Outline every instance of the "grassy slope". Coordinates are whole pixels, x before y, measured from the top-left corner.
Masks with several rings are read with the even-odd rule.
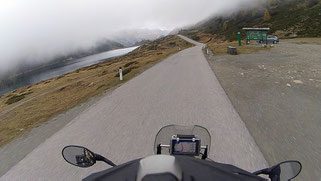
[[[37,126],[58,114],[64,112],[96,95],[103,93],[129,80],[156,63],[170,55],[180,51],[193,45],[176,36],[168,36],[143,45],[127,55],[94,65],[76,70],[76,71],[32,85],[20,88],[4,95],[0,99],[0,146],[5,144],[26,131]],[[124,81],[120,82],[117,76],[118,70],[120,66],[124,67],[123,71],[128,73],[124,77]],[[5,111],[27,100],[31,100],[2,115],[1,112]]]

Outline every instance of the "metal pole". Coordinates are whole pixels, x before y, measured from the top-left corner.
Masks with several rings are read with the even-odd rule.
[[[240,32],[236,33],[238,34],[238,38],[239,46],[241,46],[241,33]]]
[[[123,80],[122,69],[122,67],[120,67],[119,70],[119,74],[120,80]]]

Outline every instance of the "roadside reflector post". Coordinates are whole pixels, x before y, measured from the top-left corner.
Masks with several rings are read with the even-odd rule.
[[[123,80],[122,69],[122,67],[119,67],[119,74],[120,80]]]
[[[209,55],[209,49],[207,47],[207,55]]]

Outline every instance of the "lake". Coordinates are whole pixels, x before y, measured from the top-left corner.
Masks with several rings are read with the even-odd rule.
[[[74,59],[63,63],[52,65],[54,66],[47,67],[34,71],[29,72],[15,77],[13,79],[10,83],[5,86],[1,85],[0,95],[2,95],[18,88],[33,84],[55,77],[59,76],[66,73],[74,71],[80,68],[92,65],[112,58],[124,55],[139,47],[129,47],[131,48],[126,48],[108,51],[84,57],[78,59]]]

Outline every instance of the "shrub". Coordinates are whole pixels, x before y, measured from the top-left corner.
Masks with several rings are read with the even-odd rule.
[[[106,86],[106,84],[103,84],[99,86],[95,89],[98,90]]]
[[[109,73],[107,72],[109,71],[105,70],[98,75],[100,77],[105,75]]]
[[[191,38],[196,41],[200,40],[200,37],[196,35],[193,35]]]
[[[61,88],[60,87],[59,91],[62,91],[67,87],[65,86]]]
[[[269,21],[271,18],[271,16],[268,10],[266,8],[264,15],[264,21]]]
[[[127,67],[133,64],[138,64],[138,62],[137,61],[133,61],[128,63],[127,63],[123,66],[126,67]]]
[[[91,70],[96,69],[103,66],[100,65],[98,64],[95,65],[89,66],[87,70]]]
[[[167,44],[169,45],[167,46],[174,47],[176,46],[176,42],[171,42]]]
[[[316,5],[317,4],[318,4],[317,0],[307,0],[306,3],[306,7],[310,8]]]
[[[156,50],[157,49],[157,45],[155,44],[150,46],[149,45],[148,50]]]
[[[13,95],[7,100],[5,104],[8,104],[9,105],[17,102],[25,98],[26,95],[33,93],[33,91],[31,91],[18,95]]]
[[[15,95],[9,98],[6,102],[6,104],[10,105],[11,104],[15,103],[25,98],[25,94],[20,94],[22,95]]]

